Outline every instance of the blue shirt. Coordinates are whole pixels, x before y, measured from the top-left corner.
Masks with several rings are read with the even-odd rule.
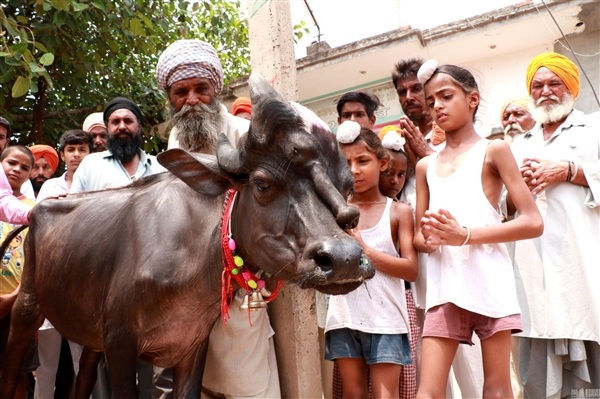
[[[125,186],[137,179],[157,173],[165,172],[167,170],[159,164],[155,157],[147,154],[143,151],[139,149],[140,160],[135,174],[131,177],[120,161],[111,152],[107,150],[103,152],[90,154],[83,159],[74,175],[72,184],[69,193],[73,193],[89,191],[93,191]]]

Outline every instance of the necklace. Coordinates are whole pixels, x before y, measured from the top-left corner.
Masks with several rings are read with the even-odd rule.
[[[274,300],[283,284],[282,279],[277,279],[274,292],[270,293],[265,289],[266,283],[272,276],[268,273],[261,270],[255,274],[250,270],[251,266],[246,264],[236,251],[236,244],[231,233],[231,216],[234,203],[237,196],[237,190],[229,189],[226,194],[223,214],[221,226],[221,233],[223,257],[222,288],[221,308],[222,320],[225,325],[229,315],[228,311],[233,298],[234,291],[232,286],[231,279],[233,278],[240,287],[246,290],[247,295],[260,293],[262,292],[263,299],[267,302]]]

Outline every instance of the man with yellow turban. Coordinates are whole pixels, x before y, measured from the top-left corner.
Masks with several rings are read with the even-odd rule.
[[[31,172],[30,179],[33,189],[36,198],[44,182],[52,177],[59,165],[59,160],[57,152],[51,146],[45,145],[35,145],[30,147],[29,148],[34,156],[35,161],[34,166]]]
[[[538,123],[531,131],[517,138],[511,146],[521,167],[522,177],[529,187],[544,218],[545,230],[539,238],[517,242],[515,246],[514,265],[518,294],[522,312],[523,331],[520,346],[520,369],[526,397],[542,398],[570,396],[574,390],[600,387],[600,282],[600,182],[600,132],[582,112],[573,109],[573,103],[579,92],[579,72],[577,66],[565,56],[552,52],[538,55],[529,63],[526,82],[532,105],[532,115]],[[508,197],[509,214],[511,205]]]
[[[504,138],[509,144],[513,142],[516,137],[530,131],[535,126],[535,122],[529,110],[529,105],[530,101],[529,96],[524,95],[507,99],[502,106],[500,114],[500,118],[504,134]]]

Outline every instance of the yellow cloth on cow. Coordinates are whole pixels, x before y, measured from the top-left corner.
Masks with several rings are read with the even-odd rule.
[[[527,74],[526,81],[528,93],[531,93],[531,86],[533,78],[538,69],[542,67],[546,67],[560,78],[566,86],[574,99],[578,96],[580,86],[579,71],[576,65],[570,59],[563,55],[553,52],[547,52],[536,56],[530,63],[527,69]]]

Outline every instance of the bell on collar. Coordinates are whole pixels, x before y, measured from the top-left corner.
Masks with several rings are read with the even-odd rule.
[[[262,308],[267,308],[267,303],[264,299],[260,291],[254,290],[252,293],[245,296],[243,302],[240,307],[241,310],[251,310],[251,311]]]

